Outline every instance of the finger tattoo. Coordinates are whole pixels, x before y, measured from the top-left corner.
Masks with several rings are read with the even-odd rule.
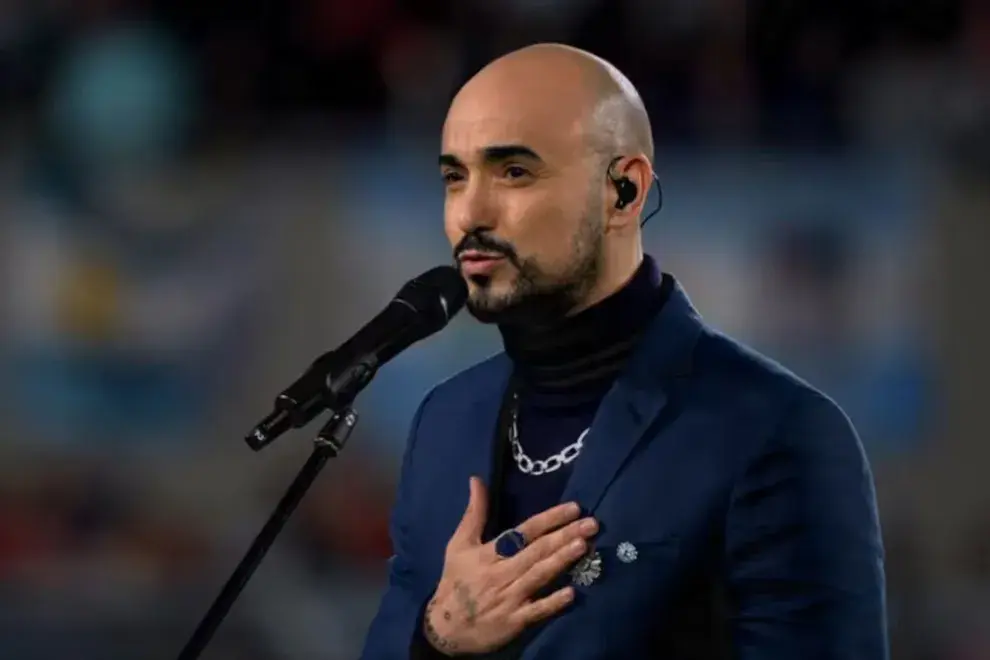
[[[466,613],[466,622],[469,626],[473,626],[477,617],[477,602],[471,597],[470,592],[467,586],[459,582],[455,582],[454,589]]]
[[[446,653],[453,653],[457,651],[457,644],[440,636],[431,623],[431,614],[437,604],[435,598],[428,603],[425,613],[423,630],[424,636],[431,645],[439,651]],[[444,611],[444,619],[447,620],[451,619],[449,611]]]

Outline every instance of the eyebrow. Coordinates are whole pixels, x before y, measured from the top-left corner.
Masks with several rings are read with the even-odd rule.
[[[540,163],[544,160],[532,149],[524,145],[518,144],[509,144],[507,145],[494,145],[483,148],[482,153],[483,160],[487,163],[494,164],[515,158],[523,158]],[[459,167],[464,167],[463,161],[451,154],[440,154],[439,159],[440,166]]]

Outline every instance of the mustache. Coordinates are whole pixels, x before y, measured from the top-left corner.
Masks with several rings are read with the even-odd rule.
[[[499,254],[507,258],[514,263],[516,259],[516,253],[512,245],[508,243],[495,238],[490,235],[482,233],[469,233],[464,236],[455,247],[453,253],[453,257],[455,261],[459,260],[461,254],[466,251],[473,250]]]

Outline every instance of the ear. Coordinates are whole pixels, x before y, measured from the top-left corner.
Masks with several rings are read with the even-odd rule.
[[[608,188],[607,198],[608,202],[606,230],[623,230],[633,227],[638,227],[643,210],[652,182],[653,171],[650,163],[644,154],[638,154],[634,156],[624,157],[615,162],[606,173],[606,184]],[[635,187],[635,197],[629,201],[621,208],[616,207],[619,197],[619,193],[616,185],[611,179],[620,179],[624,177]]]

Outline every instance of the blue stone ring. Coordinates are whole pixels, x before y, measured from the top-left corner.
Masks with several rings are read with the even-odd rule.
[[[515,555],[526,547],[526,540],[523,534],[513,528],[500,534],[495,540],[495,550],[498,556],[502,558],[509,558]]]

